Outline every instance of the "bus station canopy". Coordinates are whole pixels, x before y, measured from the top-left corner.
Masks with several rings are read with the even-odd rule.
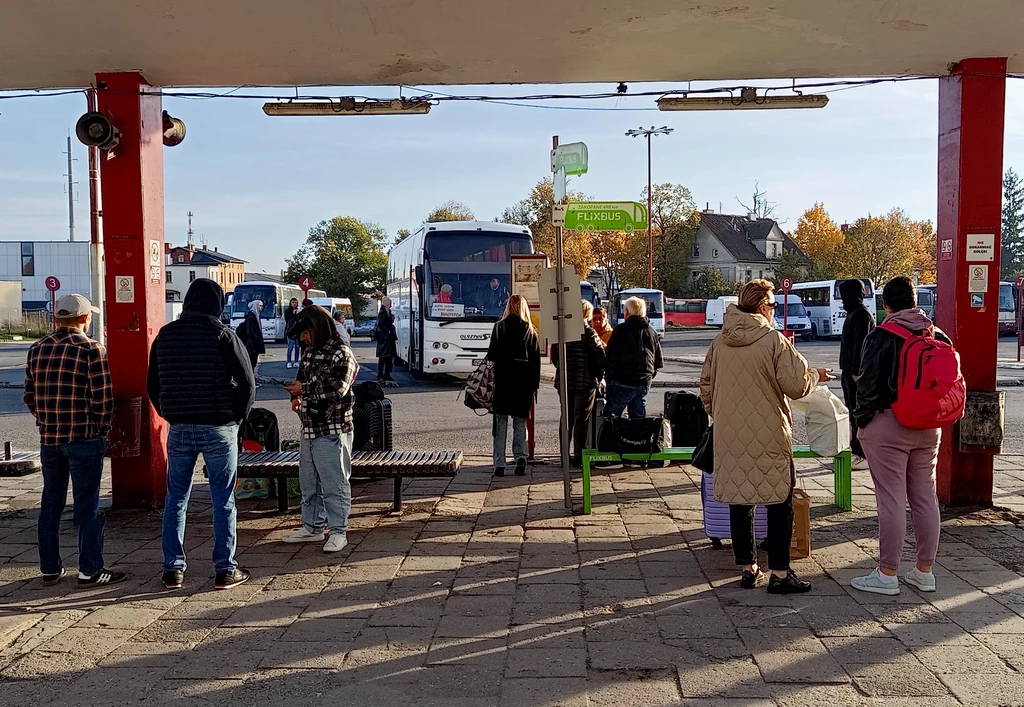
[[[132,0],[51,0],[6,3],[0,28],[0,90],[89,86],[97,72],[138,70],[157,86],[473,84],[544,83],[946,74],[950,63],[966,57],[1009,57],[1009,72],[1024,72],[1024,2],[1013,0],[777,0],[768,3],[727,0],[558,0],[294,0]]]

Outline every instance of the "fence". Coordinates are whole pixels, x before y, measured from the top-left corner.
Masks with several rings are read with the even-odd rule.
[[[51,315],[45,311],[23,312],[20,317],[7,315],[0,310],[0,336],[22,335],[28,338],[36,338],[44,336],[52,331],[52,322]]]

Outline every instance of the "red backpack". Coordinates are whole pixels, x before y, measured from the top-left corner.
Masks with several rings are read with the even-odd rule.
[[[898,364],[897,397],[892,406],[892,410],[897,420],[906,427],[913,429],[926,429],[941,428],[963,418],[966,398],[966,385],[961,372],[959,355],[952,346],[934,337],[934,329],[930,327],[919,335],[896,323],[884,323],[879,327],[901,337],[904,341]]]

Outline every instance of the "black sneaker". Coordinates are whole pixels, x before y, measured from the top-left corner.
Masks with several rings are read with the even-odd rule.
[[[503,467],[495,467],[494,470],[494,476],[499,477],[503,477],[505,473],[505,467],[501,466]]]
[[[746,589],[751,589],[755,588],[759,579],[764,576],[759,567],[754,573],[748,570],[743,571],[740,583],[741,588]]]
[[[527,459],[521,458],[516,461],[515,470],[515,474],[523,477],[526,473]]]
[[[113,571],[105,568],[92,575],[86,575],[80,572],[77,585],[79,589],[85,589],[114,584],[124,581],[127,577],[127,573]]]
[[[250,579],[251,573],[247,570],[237,568],[231,571],[219,572],[216,574],[215,585],[215,589],[220,590],[227,590],[238,586],[244,583]]]
[[[165,570],[162,575],[162,583],[166,589],[180,589],[183,585],[184,572],[180,570]]]
[[[786,578],[781,579],[772,572],[767,590],[770,594],[790,594],[805,593],[810,591],[812,587],[811,583],[806,581],[800,580],[792,570],[788,570]]]
[[[46,586],[52,586],[57,584],[66,574],[66,570],[63,567],[58,573],[48,574],[42,574],[42,583]]]

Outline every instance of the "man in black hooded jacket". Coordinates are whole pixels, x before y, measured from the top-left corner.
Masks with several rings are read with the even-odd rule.
[[[183,546],[186,514],[198,455],[202,453],[206,465],[213,508],[215,589],[230,589],[249,579],[249,573],[237,567],[235,559],[236,535],[236,516],[234,494],[237,470],[237,444],[239,423],[246,418],[254,402],[255,381],[248,353],[234,332],[219,320],[224,298],[221,287],[211,279],[197,279],[190,286],[185,298],[181,318],[162,327],[152,345],[147,384],[149,397],[158,414],[169,422],[167,488],[163,519],[163,583],[168,590],[182,587],[186,562]]]
[[[863,449],[857,437],[858,429],[853,420],[853,412],[857,405],[857,383],[860,373],[863,343],[867,336],[875,327],[875,316],[864,304],[864,285],[860,280],[850,279],[839,283],[839,290],[846,314],[846,320],[842,330],[840,357],[841,380],[845,404],[850,411],[851,441],[851,450],[854,457],[853,462],[853,469],[866,469]]]

